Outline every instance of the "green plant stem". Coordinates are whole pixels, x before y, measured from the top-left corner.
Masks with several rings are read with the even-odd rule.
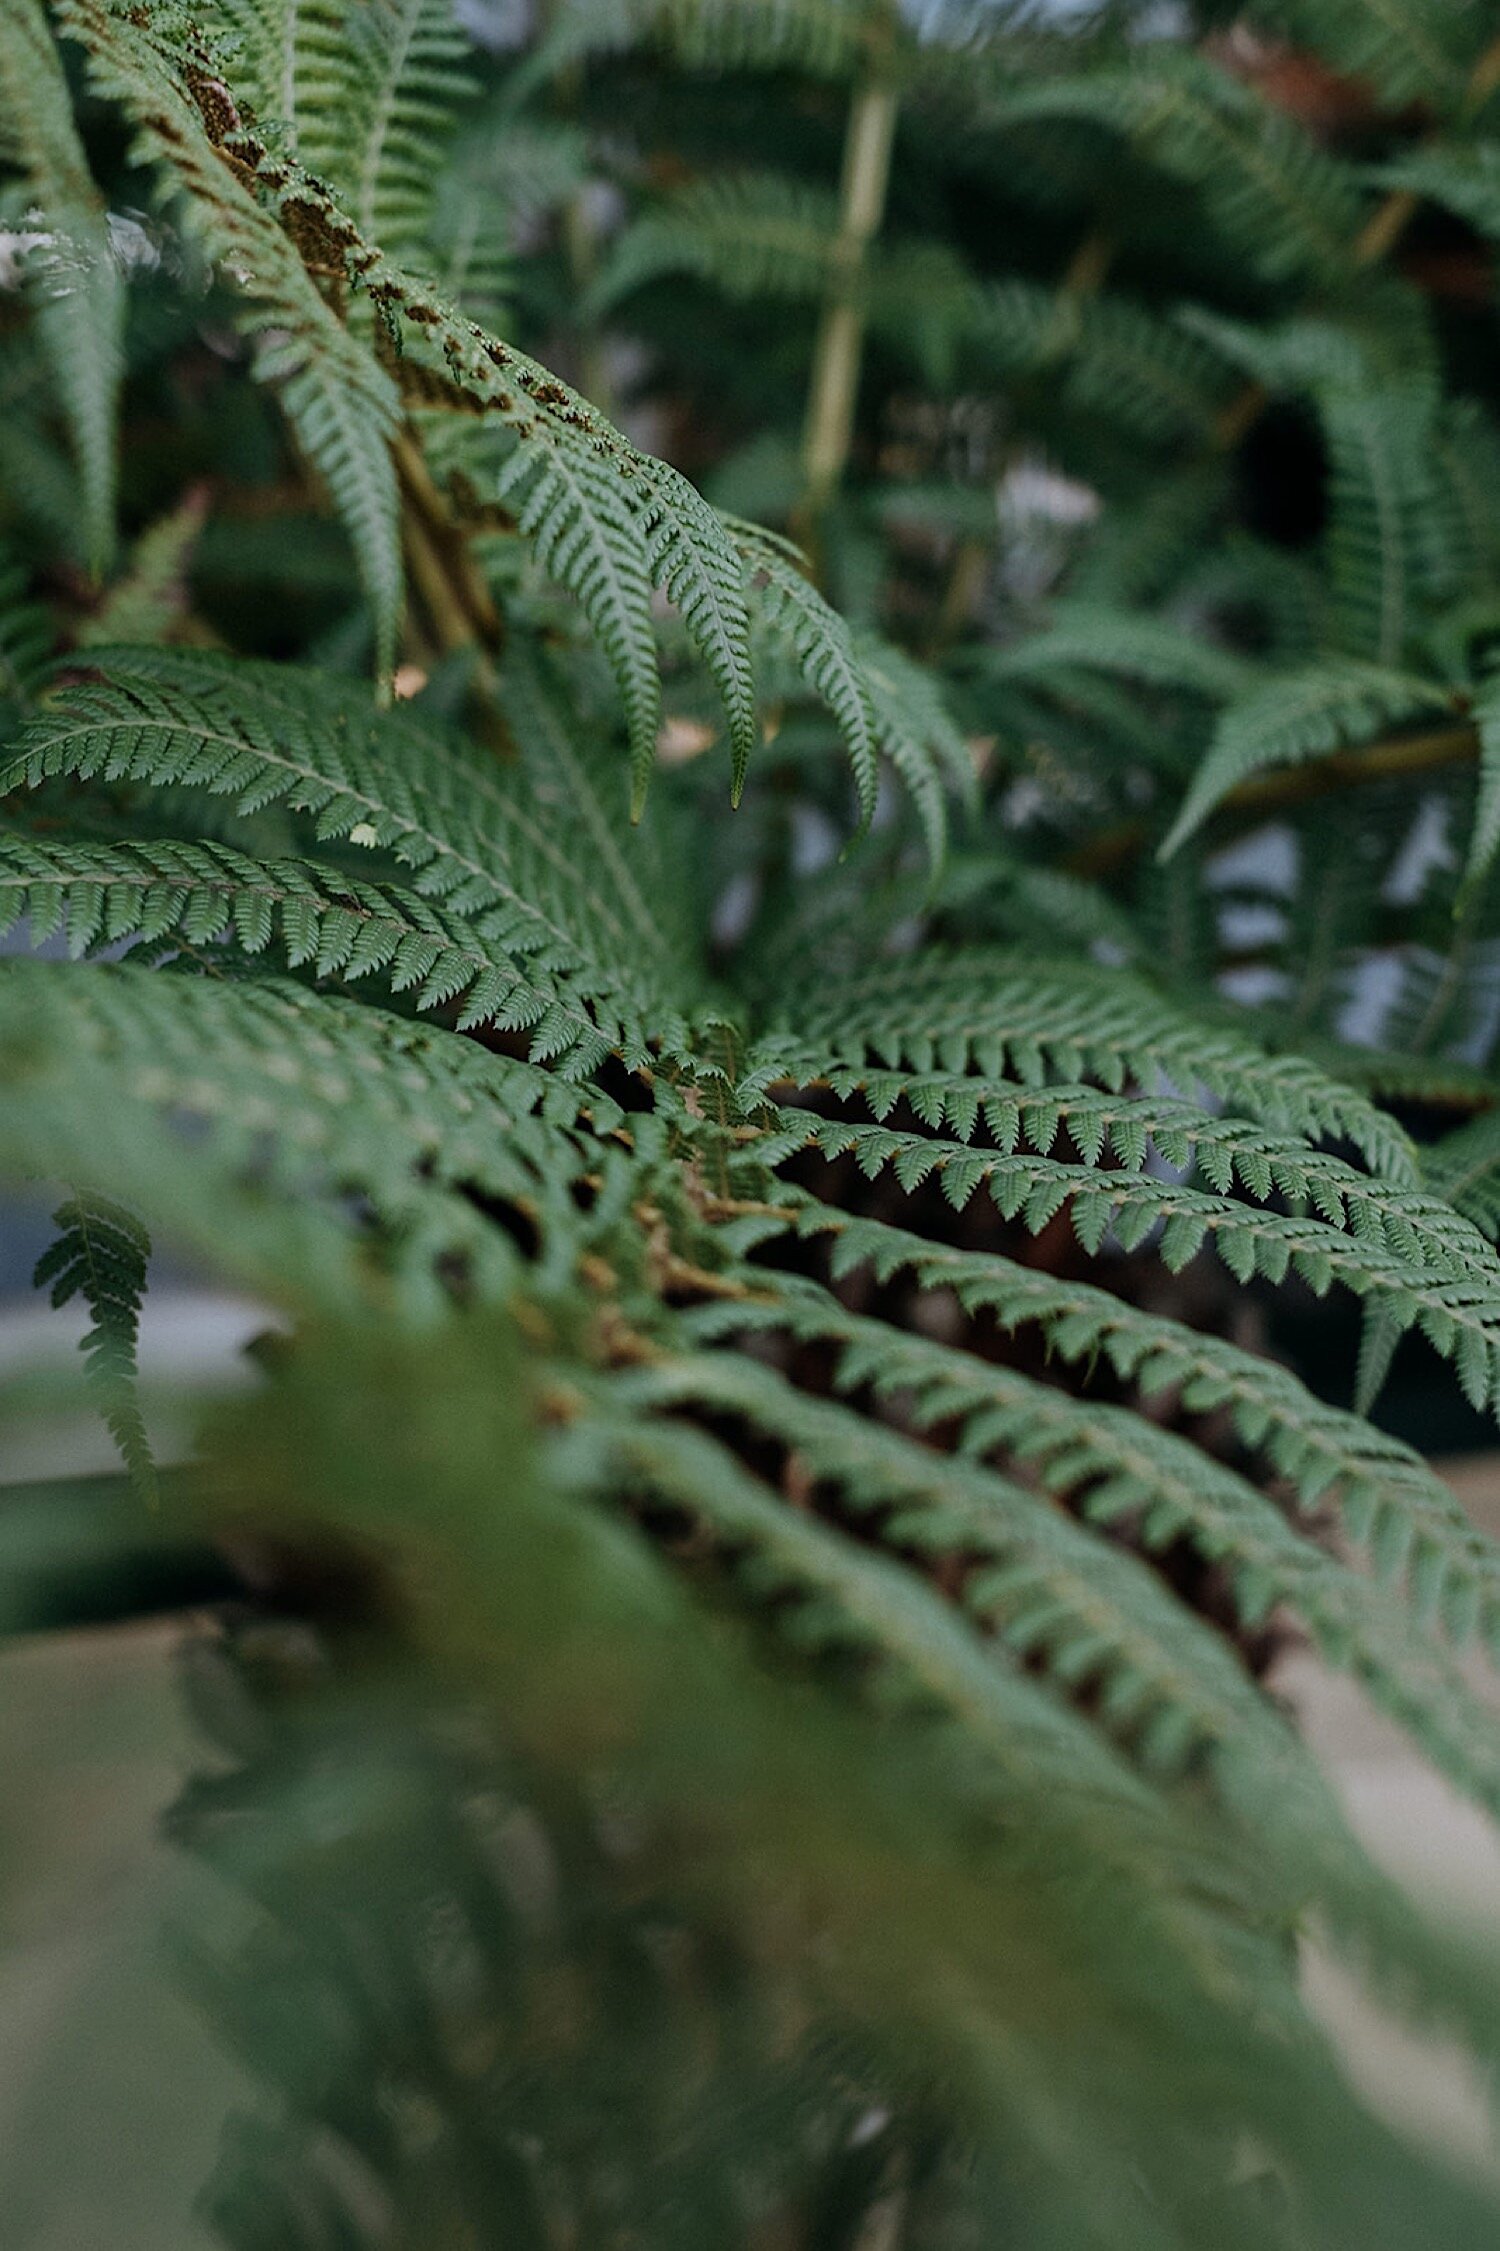
[[[1309,765],[1251,779],[1228,793],[1215,810],[1215,818],[1228,812],[1263,817],[1350,787],[1389,779],[1406,778],[1472,759],[1478,751],[1478,735],[1472,723],[1460,722],[1417,734],[1388,738],[1356,750],[1336,752]],[[1126,821],[1098,835],[1067,858],[1068,872],[1090,878],[1103,876],[1131,859],[1150,842],[1154,832],[1149,822]]]
[[[832,254],[831,279],[815,345],[803,450],[803,496],[799,512],[805,533],[811,537],[844,473],[850,448],[865,329],[862,283],[868,246],[880,229],[884,214],[898,102],[895,86],[876,63],[854,91],[846,133],[838,231]]]

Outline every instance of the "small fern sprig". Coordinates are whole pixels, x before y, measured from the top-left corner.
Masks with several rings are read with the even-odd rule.
[[[149,1507],[158,1504],[158,1476],[137,1393],[137,1345],[152,1242],[144,1227],[126,1209],[93,1191],[77,1190],[52,1214],[58,1234],[36,1263],[33,1285],[49,1290],[51,1305],[60,1308],[79,1296],[91,1323],[80,1343],[87,1364],[89,1385],[124,1462],[137,1495]]]

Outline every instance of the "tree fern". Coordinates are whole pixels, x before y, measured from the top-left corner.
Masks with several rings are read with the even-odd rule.
[[[438,0],[27,1],[2,30],[0,928],[0,1067],[0,1174],[67,1186],[39,1279],[88,1308],[87,1369],[131,1475],[83,1495],[12,1495],[0,1546],[61,1614],[81,1510],[106,1572],[133,1538],[211,1597],[194,1707],[215,1748],[169,1825],[238,1901],[233,1934],[187,1950],[199,1992],[270,2099],[227,2139],[206,2210],[231,2244],[526,2239],[661,2251],[785,2244],[1481,2251],[1493,2204],[1353,2095],[1300,1990],[1299,1949],[1316,1935],[1388,2006],[1490,2063],[1500,2032],[1494,1965],[1376,1867],[1299,1728],[1282,1652],[1337,1669],[1484,1818],[1500,1818],[1489,1673],[1500,1663],[1500,1550],[1399,1427],[1486,1431],[1500,1407],[1496,652],[1500,645],[1500,405],[1485,347],[1495,57],[1473,12],[1338,0],[1174,17],[774,0],[564,0],[534,31]],[[125,1487],[156,1494],[135,1350],[152,1244],[250,1292],[275,1327],[239,1397],[175,1399],[186,1440],[147,1538]]]

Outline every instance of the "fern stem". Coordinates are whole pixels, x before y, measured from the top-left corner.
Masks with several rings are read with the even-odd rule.
[[[867,248],[880,229],[884,214],[898,102],[896,88],[877,63],[854,91],[846,132],[838,233],[832,251],[832,275],[815,346],[803,451],[802,521],[809,529],[826,508],[843,475],[850,449],[865,330],[861,285]]]
[[[1470,722],[1460,722],[1421,733],[1387,738],[1355,750],[1335,752],[1307,766],[1253,778],[1226,794],[1216,811],[1221,814],[1235,812],[1257,817],[1283,810],[1351,786],[1418,775],[1472,759],[1478,751],[1478,734]],[[1069,857],[1065,864],[1071,874],[1096,878],[1111,871],[1144,849],[1154,833],[1149,823],[1133,819],[1104,832]]]
[[[504,635],[501,617],[459,531],[432,480],[419,446],[409,431],[402,430],[394,442],[394,451],[408,527],[418,529],[448,592],[440,600],[454,638],[443,643],[447,648],[462,646],[475,639],[492,651],[498,650]]]
[[[494,747],[508,755],[512,747],[499,712],[494,657],[503,642],[503,622],[462,535],[434,485],[416,439],[403,428],[392,443],[402,504],[402,540],[407,567],[441,655],[471,650],[475,658],[473,685],[482,710],[483,729]]]

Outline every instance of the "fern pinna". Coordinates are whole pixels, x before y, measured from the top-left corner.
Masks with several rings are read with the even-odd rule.
[[[173,1810],[173,1834],[246,1895],[251,1927],[180,1951],[272,2110],[230,2122],[207,2209],[232,2245],[481,2243],[1355,2247],[1492,2242],[1492,2198],[1353,2097],[1297,1987],[1297,1946],[1315,1933],[1391,2004],[1494,2058],[1500,1979],[1367,1858],[1275,1687],[1289,1643],[1343,1672],[1454,1788],[1500,1821],[1500,1551],[1377,1405],[1392,1370],[1428,1359],[1486,1427],[1500,1407],[1500,1147],[1495,1114],[1500,436],[1487,355],[1499,60],[1473,10],[1322,0],[1182,23],[844,0],[564,0],[526,43],[448,0],[15,0],[0,22],[5,255],[0,476],[0,1163],[66,1189],[38,1280],[87,1306],[89,1377],[158,1538],[225,1537],[247,1593],[187,1659],[194,1707],[223,1754]],[[283,1330],[176,1466],[153,1463],[134,1360],[153,1240],[253,1293]],[[1319,1299],[1348,1365],[1316,1388],[1278,1349]]]

